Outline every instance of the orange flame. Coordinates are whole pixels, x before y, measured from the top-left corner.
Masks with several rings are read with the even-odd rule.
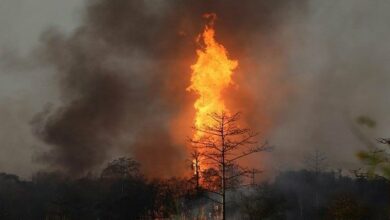
[[[195,101],[194,106],[196,111],[194,123],[196,128],[201,129],[211,125],[215,122],[210,120],[209,114],[214,112],[219,113],[224,112],[229,113],[229,111],[225,105],[222,95],[222,91],[233,84],[232,75],[234,69],[238,66],[238,62],[235,60],[230,60],[228,57],[228,53],[224,46],[215,40],[215,35],[214,22],[216,18],[216,14],[207,14],[203,16],[211,21],[205,27],[203,33],[199,36],[197,40],[204,48],[196,50],[198,57],[196,63],[191,66],[192,71],[191,84],[186,90],[193,91],[198,95],[198,99]],[[194,135],[195,138],[201,138],[203,134],[197,130]]]

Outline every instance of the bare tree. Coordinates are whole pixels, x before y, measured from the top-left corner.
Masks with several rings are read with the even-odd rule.
[[[222,206],[222,219],[226,219],[226,191],[233,187],[237,187],[236,183],[238,178],[252,174],[254,169],[245,168],[238,165],[238,160],[252,154],[270,150],[271,149],[266,142],[259,145],[255,138],[259,134],[253,132],[247,128],[241,128],[237,125],[240,118],[240,113],[230,115],[224,112],[221,113],[213,113],[209,115],[210,119],[212,123],[201,128],[194,128],[196,132],[201,133],[201,138],[191,139],[190,140],[196,150],[200,155],[202,159],[200,162],[201,165],[206,164],[207,169],[206,170],[208,175],[202,176],[208,179],[219,180],[217,189],[208,190],[220,197],[220,200],[211,199],[221,204]]]
[[[314,152],[309,154],[305,156],[304,161],[305,164],[307,168],[311,171],[315,172],[316,176],[317,175],[321,172],[325,171],[325,170],[327,167],[327,162],[326,164],[327,158],[324,153],[323,153],[317,149],[315,149]]]
[[[124,179],[132,177],[137,177],[141,174],[139,172],[140,164],[131,158],[121,157],[110,162],[103,170],[101,174],[101,178],[110,179]]]
[[[319,189],[318,183],[319,174],[324,171],[325,171],[327,165],[326,162],[327,158],[324,153],[323,153],[317,149],[315,149],[314,152],[307,155],[304,162],[307,168],[311,171],[315,173],[314,181],[315,193],[315,199],[316,203],[315,203],[317,210],[318,210],[320,206]]]

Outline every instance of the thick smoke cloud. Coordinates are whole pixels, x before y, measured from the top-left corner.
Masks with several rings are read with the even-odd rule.
[[[275,145],[275,150],[261,159],[253,158],[251,166],[262,162],[268,172],[272,167],[286,169],[302,167],[304,156],[317,148],[328,156],[330,168],[354,168],[362,166],[355,156],[356,152],[364,147],[351,132],[348,124],[358,115],[366,115],[378,121],[376,128],[363,130],[369,138],[388,137],[390,120],[388,114],[390,107],[387,96],[389,92],[389,45],[390,29],[388,25],[390,4],[387,0],[369,1],[362,0],[260,1],[186,1],[152,0],[138,1],[102,0],[88,1],[86,9],[79,0],[65,1],[55,0],[19,1],[5,0],[0,15],[0,25],[4,33],[0,38],[1,49],[0,74],[1,133],[0,164],[2,170],[28,177],[33,171],[43,167],[63,170],[71,174],[79,175],[104,165],[107,160],[120,155],[134,156],[144,164],[143,168],[150,176],[166,176],[179,173],[178,166],[185,163],[185,138],[190,132],[190,119],[193,115],[192,102],[196,96],[184,91],[189,83],[190,65],[195,62],[196,36],[202,29],[204,22],[200,16],[206,12],[217,12],[217,40],[225,45],[232,59],[239,59],[239,66],[234,75],[236,85],[228,94],[228,106],[235,110],[241,110],[248,124]],[[52,24],[59,27],[45,31],[37,51],[33,51],[34,59],[20,59],[20,53],[26,56],[32,47],[37,47],[34,35]],[[83,12],[83,19],[79,23],[77,13]],[[33,163],[38,158],[42,163]],[[31,123],[35,136],[31,134]]]
[[[40,56],[49,64],[55,66],[60,78],[61,98],[62,106],[46,110],[36,116],[32,122],[35,134],[51,146],[49,151],[39,157],[54,168],[64,170],[70,174],[79,175],[102,165],[114,151],[128,152],[141,162],[147,174],[154,176],[167,176],[180,173],[180,164],[184,163],[186,155],[184,141],[178,141],[173,133],[182,134],[172,123],[194,100],[185,90],[189,84],[190,66],[195,59],[195,49],[199,46],[194,43],[195,36],[201,32],[204,22],[201,15],[212,11],[218,15],[217,27],[217,37],[231,52],[232,57],[239,57],[242,61],[242,69],[237,73],[237,84],[241,83],[238,94],[245,94],[250,98],[241,99],[232,95],[230,104],[239,110],[243,109],[255,118],[265,114],[256,113],[260,101],[249,97],[256,96],[259,84],[248,85],[243,82],[256,78],[257,70],[239,77],[240,71],[244,72],[257,65],[253,55],[261,49],[264,65],[271,70],[283,58],[281,46],[272,38],[289,18],[289,13],[296,11],[305,12],[306,1],[288,1],[284,0],[268,1],[249,0],[245,1],[192,1],[100,0],[89,1],[82,24],[72,35],[66,35],[54,29],[46,31],[43,37],[44,46],[39,50]],[[180,123],[183,129],[189,128],[191,124]],[[273,64],[266,64],[269,60],[273,60]]]

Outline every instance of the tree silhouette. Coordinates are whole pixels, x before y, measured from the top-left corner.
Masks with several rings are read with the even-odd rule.
[[[140,175],[139,172],[140,164],[131,158],[121,157],[110,162],[103,170],[100,177],[104,178],[123,179],[132,177],[136,177]]]
[[[323,153],[317,149],[315,149],[313,153],[308,154],[305,158],[305,164],[308,170],[314,172],[314,183],[315,205],[318,210],[320,205],[319,190],[319,175],[320,173],[325,171],[327,165],[326,162],[327,158],[324,153]]]
[[[223,112],[221,113],[213,113],[209,115],[211,124],[203,126],[202,128],[194,128],[196,132],[202,133],[201,138],[193,139],[188,140],[193,144],[195,149],[201,156],[200,167],[203,164],[207,164],[207,168],[204,173],[203,177],[207,184],[211,184],[210,180],[217,180],[217,187],[212,187],[209,191],[221,198],[218,200],[209,198],[222,205],[222,219],[225,219],[226,215],[226,191],[231,188],[237,187],[237,179],[243,176],[253,173],[253,169],[245,168],[238,165],[238,160],[255,153],[266,151],[271,149],[266,142],[259,145],[255,138],[259,134],[253,132],[247,128],[241,128],[237,125],[240,118],[240,113],[236,113],[232,115]]]
[[[315,149],[314,152],[309,154],[305,156],[304,161],[305,164],[308,170],[315,172],[317,174],[321,172],[324,172],[327,166],[326,162],[327,158],[324,153],[323,153],[317,149]]]

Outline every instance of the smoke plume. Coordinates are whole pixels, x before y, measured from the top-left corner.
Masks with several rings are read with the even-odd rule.
[[[66,35],[55,29],[46,30],[42,38],[44,45],[39,51],[40,56],[50,65],[54,65],[59,75],[59,80],[61,91],[61,106],[48,109],[35,117],[32,123],[37,136],[50,145],[50,150],[40,156],[40,160],[71,174],[79,175],[100,166],[116,151],[129,153],[141,162],[146,173],[152,176],[169,176],[183,172],[179,168],[186,158],[185,135],[192,123],[190,117],[186,122],[182,122],[179,115],[191,116],[191,107],[194,97],[185,92],[189,84],[190,66],[195,61],[196,37],[203,28],[202,14],[212,12],[217,14],[217,37],[231,53],[231,57],[240,60],[240,69],[236,74],[237,92],[230,95],[229,104],[236,110],[241,110],[252,118],[266,118],[267,112],[272,112],[272,103],[268,105],[268,110],[258,110],[263,108],[265,94],[256,98],[266,87],[266,79],[259,84],[251,79],[258,78],[257,74],[268,70],[277,72],[274,68],[283,61],[282,46],[273,37],[281,28],[293,11],[304,11],[306,3],[286,0],[266,1],[250,0],[206,1],[98,0],[88,2],[82,24],[73,34]],[[268,82],[279,77],[276,75],[268,77]],[[258,120],[252,121],[256,125]]]

